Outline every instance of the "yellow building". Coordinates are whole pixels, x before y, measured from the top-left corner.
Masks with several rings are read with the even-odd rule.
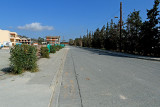
[[[5,45],[4,46],[9,43],[13,44],[11,45],[13,46],[17,44],[15,43],[18,43],[20,39],[17,34],[16,32],[11,32],[7,30],[0,30],[0,40],[1,44]]]
[[[12,46],[16,45],[16,43],[18,43],[20,39],[17,34],[16,32],[10,32],[10,42],[12,42]]]
[[[1,44],[8,42],[10,42],[10,31],[6,30],[0,30],[0,40]]]

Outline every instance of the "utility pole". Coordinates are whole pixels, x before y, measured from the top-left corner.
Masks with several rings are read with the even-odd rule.
[[[120,35],[119,48],[121,53],[122,48],[121,47],[121,40],[122,28],[122,2],[120,2]]]

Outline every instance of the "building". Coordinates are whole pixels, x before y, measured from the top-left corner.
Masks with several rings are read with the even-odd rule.
[[[2,44],[6,44],[4,43],[10,42],[10,31],[6,30],[0,30],[0,43]]]
[[[20,39],[17,34],[16,32],[10,32],[10,42],[12,42],[12,46],[16,45],[16,42],[17,44],[20,40]]]
[[[68,42],[61,42],[61,44],[69,45],[68,44],[70,43]]]
[[[46,42],[50,44],[60,44],[60,36],[47,36],[46,38]]]
[[[31,45],[31,39],[29,38],[21,38],[17,36],[19,35],[15,32],[11,32],[7,30],[0,30],[0,43],[4,46],[13,46],[17,44],[15,43],[22,43]]]
[[[47,42],[42,42],[42,45],[47,45]]]
[[[21,38],[20,40],[19,38],[19,43],[31,45],[31,39],[29,38]]]
[[[12,47],[13,46],[17,44],[15,43],[18,43],[20,39],[17,34],[16,32],[11,32],[7,30],[0,30],[0,40],[1,44],[3,44],[5,46],[9,46],[10,43]]]
[[[33,46],[38,46],[38,43],[33,43]]]

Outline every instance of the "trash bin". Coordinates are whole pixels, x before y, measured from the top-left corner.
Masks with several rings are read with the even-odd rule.
[[[60,44],[60,46],[64,48],[66,46],[64,44]]]
[[[49,52],[50,54],[50,49],[51,45],[49,43],[47,46],[48,50],[49,48]]]

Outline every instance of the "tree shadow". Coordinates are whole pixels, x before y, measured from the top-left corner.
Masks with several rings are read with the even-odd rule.
[[[138,59],[149,60],[156,61],[160,61],[160,60],[156,60],[155,58],[160,58],[158,57],[153,57],[143,56],[128,54],[128,53],[114,52],[106,50],[97,49],[91,48],[81,48],[82,50],[86,50],[90,52],[92,53],[90,54],[104,55],[116,57],[120,57],[123,58],[121,57],[126,58],[131,58]]]

